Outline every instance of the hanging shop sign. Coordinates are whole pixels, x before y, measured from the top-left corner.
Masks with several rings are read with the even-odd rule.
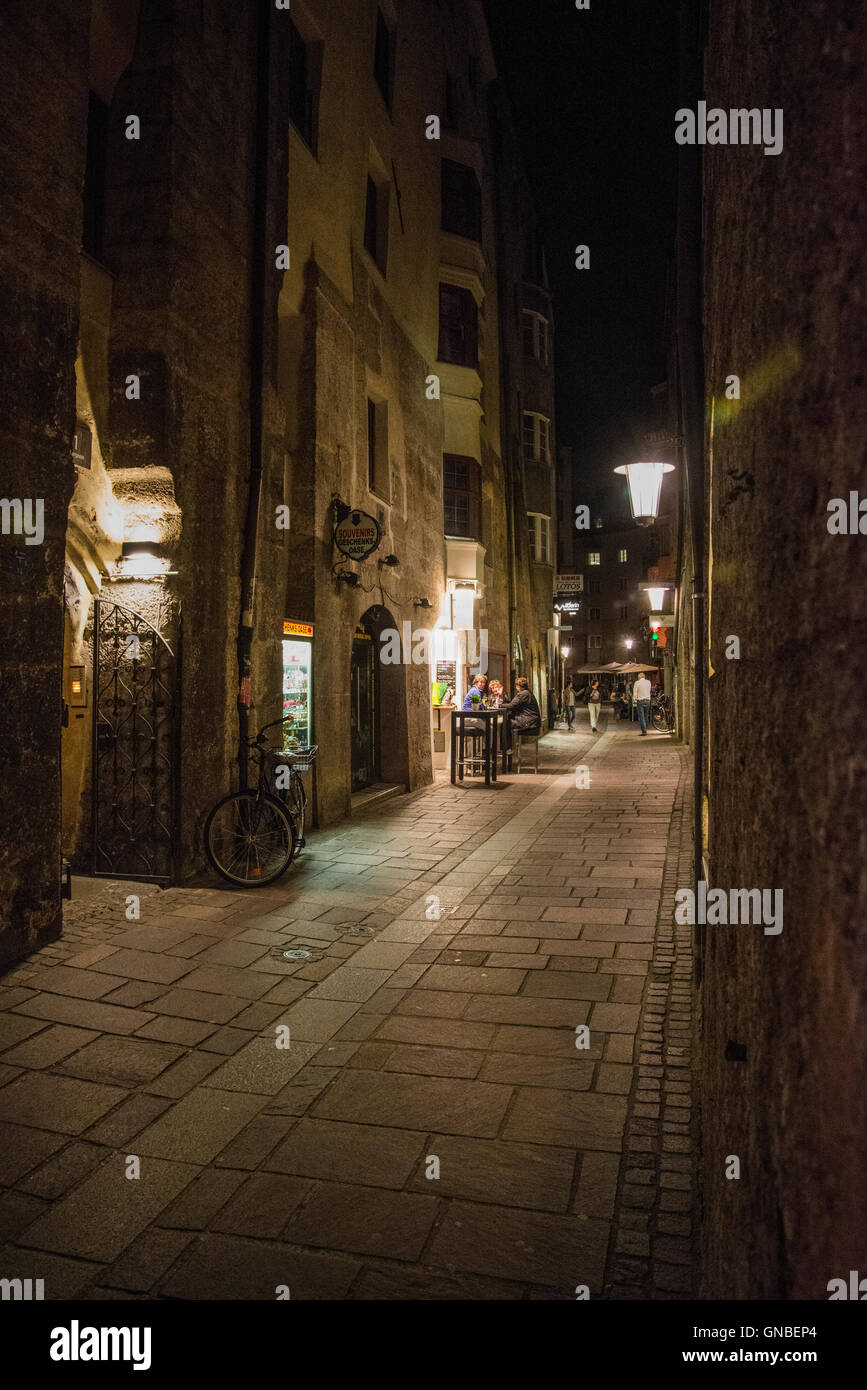
[[[554,606],[555,611],[560,613],[575,614],[580,611],[580,602],[572,598],[565,594],[558,594],[555,599]]]
[[[283,636],[312,637],[314,630],[312,624],[288,620],[284,620],[283,625]]]
[[[362,511],[352,510],[336,524],[333,534],[334,543],[341,553],[353,560],[361,560],[378,548],[382,539],[382,530],[377,519]]]

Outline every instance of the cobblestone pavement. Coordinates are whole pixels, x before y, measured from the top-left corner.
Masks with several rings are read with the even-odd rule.
[[[686,754],[663,734],[641,738],[627,725],[591,736],[585,723],[576,734],[554,733],[543,742],[541,770],[504,779],[496,788],[442,784],[393,800],[376,813],[314,835],[302,860],[280,885],[252,892],[110,884],[67,908],[64,936],[0,978],[0,1276],[44,1279],[47,1298],[273,1299],[282,1285],[297,1299],[573,1299],[582,1284],[594,1298],[686,1297],[693,1288],[694,1125],[691,1098],[690,938],[672,925],[673,889],[689,881]],[[125,917],[131,893],[140,896],[140,920]],[[312,952],[302,963],[282,957],[291,946]],[[290,1028],[289,1050],[277,1046],[279,1024]]]

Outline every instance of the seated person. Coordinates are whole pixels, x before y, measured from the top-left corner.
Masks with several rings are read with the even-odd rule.
[[[506,742],[504,746],[508,748],[512,746],[513,733],[539,734],[541,730],[541,714],[536,698],[530,690],[527,678],[517,677],[515,683],[515,696],[500,706],[500,711],[506,714]]]
[[[487,689],[487,676],[480,674],[475,677],[473,684],[468,691],[465,697],[462,708],[466,711],[474,708],[473,697],[478,695],[479,699],[478,707],[485,708],[485,697]]]
[[[481,674],[476,676],[472,685],[465,696],[462,707],[463,711],[469,711],[475,708],[487,709],[485,698],[488,683],[487,676]],[[463,725],[464,733],[475,733],[484,732],[485,728],[484,720],[464,720]],[[475,706],[473,699],[474,695],[481,697]]]

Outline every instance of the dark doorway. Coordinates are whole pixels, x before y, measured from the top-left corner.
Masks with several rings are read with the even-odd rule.
[[[372,633],[360,621],[353,639],[350,678],[351,780],[352,792],[364,790],[379,779],[379,741],[377,737],[378,689],[376,651]]]

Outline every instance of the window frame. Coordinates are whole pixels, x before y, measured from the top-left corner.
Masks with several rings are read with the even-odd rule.
[[[528,549],[531,562],[548,565],[552,565],[551,530],[551,515],[528,511]]]
[[[379,5],[377,5],[374,38],[374,53],[373,74],[375,83],[381,94],[387,110],[391,115],[394,93],[396,46],[395,37],[395,29]],[[382,46],[383,34],[385,45],[384,59]],[[383,61],[388,71],[382,72]]]
[[[389,461],[388,402],[367,396],[367,409],[368,491],[382,502],[390,505],[391,500],[390,491]]]
[[[442,455],[443,506],[443,532],[445,536],[482,542],[482,482],[480,461],[470,456],[448,453]],[[450,497],[455,499],[463,498],[466,505],[466,529],[462,530],[457,524],[450,530],[447,525],[447,509]],[[462,469],[466,480],[463,486],[458,479],[458,469]],[[454,470],[452,478],[448,477],[448,469]]]
[[[551,419],[540,412],[522,410],[522,448],[524,461],[551,466]],[[532,421],[532,432],[528,428],[528,420]]]
[[[601,567],[601,551],[587,551],[585,565],[595,567]]]
[[[521,324],[524,356],[534,359],[540,366],[548,368],[550,362],[550,340],[549,321],[544,315],[534,310],[523,308]],[[528,328],[530,343],[528,351]]]
[[[464,164],[459,161],[443,157],[441,163],[441,230],[480,244],[482,239],[482,200],[481,187],[476,169],[471,165]],[[452,225],[447,225],[447,214],[455,212],[459,215],[448,218]]]
[[[319,56],[314,50],[314,41],[308,40],[291,18],[287,17],[289,28],[288,51],[289,79],[288,87],[289,119],[291,125],[314,157],[318,157],[319,93],[320,84],[313,72],[321,73],[321,45]],[[302,89],[293,82],[292,60],[293,52],[303,51],[303,86],[304,106],[303,119],[299,120],[300,110],[293,110],[293,95]]]
[[[479,361],[479,307],[471,289],[442,279],[439,284],[438,337],[438,361],[478,371]],[[451,316],[444,314],[444,300],[450,296],[463,307],[459,313]],[[464,350],[458,355],[447,355],[455,351],[454,343],[459,339]]]

